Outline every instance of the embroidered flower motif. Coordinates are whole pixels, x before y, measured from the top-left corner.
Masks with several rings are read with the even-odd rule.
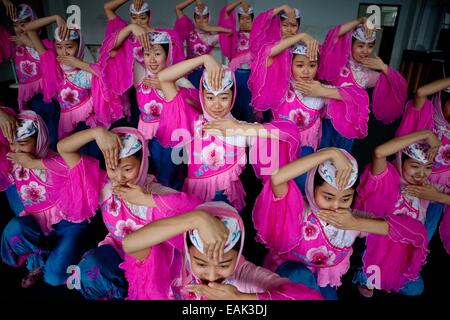
[[[144,112],[147,114],[152,116],[153,117],[158,117],[160,116],[163,105],[154,100],[153,100],[144,105]]]
[[[199,56],[202,55],[207,54],[207,47],[204,45],[200,43],[194,45],[193,51],[195,55]]]
[[[243,37],[239,39],[239,48],[241,51],[246,50],[249,48],[249,40],[247,38]]]
[[[340,72],[340,76],[345,78],[349,76],[350,72],[350,69],[347,67],[343,67]]]
[[[122,220],[119,220],[116,224],[115,236],[122,238],[126,235],[132,232],[137,230],[142,227],[142,225],[136,224],[134,220],[128,219],[126,221]]]
[[[405,215],[410,217],[414,219],[417,219],[417,212],[411,210],[404,206],[400,208],[398,208],[392,213],[395,215]]]
[[[29,169],[22,167],[17,167],[17,168],[14,172],[15,178],[16,180],[21,181],[29,180]]]
[[[289,112],[289,120],[290,120],[296,124],[299,128],[307,127],[310,123],[310,119],[309,114],[300,109],[294,109]]]
[[[303,226],[303,231],[304,239],[308,241],[317,239],[317,238],[319,234],[319,228],[313,224],[309,222],[307,222],[306,225]]]
[[[112,216],[117,217],[119,214],[121,210],[122,204],[121,202],[116,195],[113,195],[109,200],[106,205],[106,211],[110,213]]]
[[[306,253],[307,260],[316,265],[332,265],[335,260],[336,256],[335,255],[332,251],[328,251],[327,247],[326,246],[322,246],[317,248],[312,248]]]
[[[75,105],[79,103],[79,95],[78,91],[74,90],[73,90],[70,88],[65,88],[67,89],[63,89],[60,94],[61,100],[65,103],[71,105]]]
[[[204,148],[201,153],[201,159],[203,164],[207,164],[209,167],[213,168],[217,168],[222,166],[225,164],[225,160],[224,155],[225,155],[225,151],[224,147],[215,145],[216,144],[212,143],[211,144]]]
[[[46,200],[46,191],[44,187],[39,185],[37,182],[33,181],[28,185],[23,185],[20,190],[21,197],[26,205],[37,204],[41,202]]]
[[[31,77],[37,74],[36,67],[37,69],[37,66],[35,62],[30,62],[32,61],[24,60],[26,61],[21,61],[19,65],[20,69],[23,74]]]
[[[152,88],[152,87],[147,85],[147,84],[144,83],[140,88],[140,91],[144,94],[149,94],[151,92]]]
[[[448,145],[442,145],[439,149],[435,159],[435,161],[444,165],[445,166],[449,166],[450,164],[450,144],[446,144]]]
[[[198,37],[197,33],[193,32],[192,31],[189,35],[189,41],[191,42],[195,42],[198,38]]]
[[[138,46],[133,49],[133,53],[134,57],[137,61],[141,63],[144,62],[144,55],[143,48],[139,46]]]
[[[23,46],[17,46],[16,49],[16,55],[19,56],[23,56],[25,52],[25,47]]]

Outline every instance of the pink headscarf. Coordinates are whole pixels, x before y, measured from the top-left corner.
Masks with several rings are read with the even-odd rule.
[[[450,126],[450,125],[445,117],[443,113],[441,99],[441,92],[443,91],[439,91],[439,92],[434,95],[433,94],[432,102],[435,108],[434,120],[437,125],[442,127],[449,128]]]
[[[222,79],[222,86],[219,94],[224,92],[227,91],[223,89],[225,84],[225,81],[230,80],[233,82],[233,85],[230,87],[233,88],[233,96],[228,113],[227,114],[224,118],[228,119],[233,117],[231,113],[231,111],[235,102],[236,98],[237,89],[235,76],[233,72],[227,66],[223,66],[224,70],[224,79]],[[201,78],[200,82],[199,91],[199,95],[200,101],[204,116],[207,121],[212,121],[215,119],[210,115],[208,114],[205,108],[204,96],[203,95],[204,87],[203,87],[206,80],[205,75],[206,70],[205,69]]]
[[[49,151],[49,135],[48,130],[45,123],[41,117],[33,111],[24,111],[19,113],[17,117],[19,119],[26,119],[34,121],[38,130],[37,138],[36,151],[36,157],[43,159],[48,155]]]
[[[81,60],[83,60],[84,57],[85,45],[84,39],[81,30],[78,28],[73,28],[75,29],[70,29],[70,31],[69,36],[67,40],[78,40],[78,50],[75,57]],[[59,27],[57,27],[54,32],[55,43],[56,42],[60,42],[65,41],[59,37]],[[75,70],[77,69],[63,64],[60,64],[61,68],[67,73]]]
[[[137,179],[135,183],[141,186],[145,185],[147,180],[149,163],[148,161],[149,153],[148,146],[146,141],[142,134],[137,129],[129,127],[119,127],[111,130],[112,133],[121,134],[130,134],[135,135],[138,139],[142,146],[142,156],[139,173]]]

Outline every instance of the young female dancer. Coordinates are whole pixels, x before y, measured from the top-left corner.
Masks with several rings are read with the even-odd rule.
[[[217,63],[211,55],[204,55],[196,58],[190,59],[165,69],[159,73],[159,79],[166,98],[169,102],[166,107],[169,115],[174,110],[169,122],[164,119],[165,115],[161,115],[160,127],[164,124],[166,132],[175,132],[174,137],[178,138],[179,146],[184,146],[187,153],[188,165],[188,175],[183,186],[183,190],[189,193],[195,194],[206,201],[217,200],[227,201],[240,211],[245,205],[245,192],[239,178],[247,162],[246,146],[264,146],[256,141],[273,136],[275,141],[283,140],[289,145],[293,135],[289,133],[293,125],[286,120],[263,125],[235,121],[230,112],[236,98],[236,89],[234,75],[230,70]],[[202,65],[206,68],[200,83],[200,100],[204,114],[200,117],[191,112],[184,99],[182,93],[177,90],[175,81],[194,69]],[[255,165],[259,159],[253,158]],[[276,137],[274,131],[279,131]],[[255,138],[261,135],[261,139]]]
[[[404,135],[419,130],[427,129],[434,132],[441,142],[441,145],[434,160],[432,173],[428,179],[439,191],[448,195],[450,192],[450,159],[449,152],[450,136],[449,132],[450,128],[449,122],[450,118],[450,78],[445,78],[426,85],[417,90],[414,100],[410,101],[407,105],[399,127],[397,131],[397,135]],[[424,198],[431,201],[427,214],[426,224],[429,241],[434,233],[444,211],[444,216],[440,226],[440,233],[442,241],[447,252],[450,252],[450,210],[447,204],[444,208],[442,202],[436,201],[437,194],[430,184],[429,186],[417,186],[414,190],[415,194],[420,198]],[[429,96],[433,96],[431,101],[426,98]]]
[[[235,74],[237,85],[237,96],[235,105],[232,111],[233,116],[240,120],[251,122],[255,122],[255,117],[250,106],[251,94],[247,84],[250,74],[250,64],[251,60],[250,45],[250,33],[254,16],[253,8],[244,0],[238,0],[222,8],[220,12],[218,24],[223,27],[232,30],[232,35],[221,33],[219,36],[219,41],[223,56],[228,57],[228,66]],[[239,24],[239,29],[236,31],[236,20]]]
[[[355,279],[360,285],[372,288],[367,280],[372,271],[370,266],[377,266],[380,282],[376,288],[411,295],[419,295],[423,290],[423,282],[419,275],[428,253],[428,239],[425,225],[427,209],[429,202],[426,198],[420,199],[416,189],[429,184],[428,179],[431,174],[435,155],[440,146],[440,140],[430,130],[423,130],[393,139],[375,149],[372,164],[367,166],[362,175],[355,206],[359,210],[372,213],[376,216],[384,218],[389,224],[391,233],[386,237],[379,237],[375,235],[369,235],[366,243],[367,247],[363,257],[363,269]],[[450,204],[448,195],[441,193],[436,200]],[[386,158],[392,155],[396,156],[394,163],[389,163]]]
[[[231,35],[231,30],[218,26],[210,26],[210,14],[208,6],[200,0],[186,0],[176,5],[176,15],[177,17],[174,28],[178,33],[182,41],[186,41],[187,51],[187,59],[192,58],[206,54],[212,54],[212,51],[219,41],[219,33],[226,33]],[[188,77],[191,83],[198,89],[200,80],[203,73],[203,68],[200,67],[192,71]],[[196,3],[194,14],[194,24],[183,12],[183,10],[194,2]]]
[[[352,205],[358,173],[356,160],[343,149],[326,148],[292,162],[278,170],[265,184],[262,192],[257,198],[253,212],[253,219],[257,233],[257,239],[271,249],[265,261],[265,266],[283,276],[289,277],[293,281],[303,283],[320,290],[326,299],[337,299],[336,288],[341,285],[341,277],[349,270],[353,244],[356,237],[365,233],[388,234],[389,230],[388,224],[383,221],[355,215],[352,210]],[[305,199],[292,179],[306,172],[308,173]]]
[[[321,61],[318,72],[319,78],[335,85],[340,85],[350,83],[364,90],[374,88],[372,95],[372,110],[376,118],[386,124],[398,119],[402,114],[407,97],[407,83],[400,73],[387,65],[378,57],[372,56],[376,38],[376,32],[367,27],[367,18],[364,17],[335,27],[329,31],[321,48]],[[364,128],[365,132],[364,136],[348,136],[336,128],[336,123],[328,119],[324,122],[322,142],[321,147],[334,146],[343,148],[350,152],[353,144],[353,138],[364,138],[367,134],[367,128],[368,116]],[[368,107],[368,101],[364,104]]]
[[[138,229],[151,221],[189,210],[202,203],[197,197],[184,194],[165,187],[156,182],[154,176],[148,174],[148,159],[149,155],[146,140],[137,129],[125,127],[115,128],[110,132],[101,127],[76,133],[59,142],[58,149],[70,169],[68,174],[59,181],[58,188],[64,196],[65,203],[69,210],[76,204],[74,200],[81,195],[88,200],[92,207],[101,209],[104,223],[108,231],[106,238],[100,243],[98,247],[86,253],[78,265],[80,269],[81,292],[86,299],[122,299],[126,296],[127,284],[122,271],[119,266],[124,257],[122,242],[125,235],[130,232]],[[82,146],[94,140],[99,146],[105,156],[106,166],[106,174],[99,166],[98,161],[87,156],[81,156],[79,150]]]
[[[321,299],[320,293],[301,284],[295,284],[269,271],[246,261],[242,254],[245,235],[243,222],[235,209],[223,202],[209,202],[201,205],[191,212],[175,217],[164,219],[151,223],[138,231],[127,235],[124,241],[124,248],[128,254],[124,266],[129,284],[129,299],[152,299],[217,300],[221,299],[240,300],[292,300]],[[174,256],[166,254],[175,250]]]
[[[88,228],[87,220],[95,214],[95,210],[89,210],[85,202],[78,202],[74,210],[66,210],[61,204],[59,190],[56,186],[55,180],[65,170],[64,161],[55,153],[49,150],[48,132],[42,119],[32,111],[25,111],[16,116],[18,123],[16,131],[7,133],[10,151],[0,157],[2,172],[0,176],[4,177],[7,173],[18,192],[22,205],[23,211],[9,222],[3,231],[1,240],[0,253],[3,262],[8,265],[18,267],[25,263],[28,273],[22,280],[22,287],[27,288],[43,278],[46,283],[55,286],[64,284],[68,275],[66,271],[68,266],[76,264],[86,249],[86,239]]]
[[[29,22],[37,19],[36,15],[31,7],[25,4],[19,4],[17,14],[15,6],[11,4],[12,7],[8,8],[8,13],[13,22],[15,35],[11,36],[3,27],[0,27],[0,62],[12,58],[14,62],[17,79],[19,83],[18,90],[18,105],[20,111],[30,109],[38,113],[44,120],[49,130],[51,148],[56,151],[58,120],[59,122],[59,110],[52,102],[48,103],[44,102],[43,97],[43,83],[40,57],[25,29],[25,25]],[[53,43],[46,38],[41,41],[46,48],[53,48]],[[5,7],[8,1],[4,1]]]

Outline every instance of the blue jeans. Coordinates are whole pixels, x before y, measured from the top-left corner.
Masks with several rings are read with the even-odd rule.
[[[193,84],[196,89],[199,89],[201,77],[202,77],[204,69],[205,68],[201,67],[192,71],[188,76],[188,80]]]
[[[237,119],[248,122],[255,122],[256,120],[252,107],[250,106],[251,98],[251,93],[248,87],[248,81],[250,74],[250,69],[237,69],[235,72],[237,93],[236,91],[236,98],[235,102],[231,111],[233,116]]]
[[[19,216],[20,213],[24,210],[24,206],[16,188],[16,184],[12,185],[7,189],[5,191],[9,204],[11,209],[15,215],[15,216]]]
[[[45,236],[34,218],[30,216],[15,217],[6,226],[2,234],[0,250],[1,259],[5,263],[11,266],[19,266],[25,262],[28,270],[34,270],[41,267],[44,273],[44,281],[52,286],[56,286],[64,284],[68,276],[67,267],[71,265],[76,265],[82,254],[86,249],[84,245],[88,230],[88,222],[72,223],[64,220],[53,226],[53,230],[49,235]]]
[[[110,299],[125,299],[128,291],[128,284],[123,270],[119,268],[119,264],[123,262],[123,260],[111,245],[103,245],[87,252],[82,259],[78,266],[80,268],[81,292],[84,297],[89,300]]]
[[[59,106],[54,104],[53,102],[49,103],[45,103],[43,100],[43,94],[38,94],[34,96],[30,102],[30,108],[41,117],[44,121],[48,129],[49,133],[50,146],[52,150],[56,151],[56,148],[58,140],[58,127],[60,115],[60,110]]]
[[[330,119],[323,119],[322,124],[322,137],[321,141],[320,148],[335,147],[343,149],[351,153],[353,145],[354,139],[349,139],[342,136],[334,127]]]
[[[322,287],[318,286],[316,277],[311,270],[310,270],[303,264],[299,262],[291,261],[287,261],[281,265],[277,268],[276,273],[283,277],[287,278],[291,281],[297,283],[303,284],[309,288],[317,290],[321,293],[325,300],[338,300],[337,292],[336,289],[330,286]]]

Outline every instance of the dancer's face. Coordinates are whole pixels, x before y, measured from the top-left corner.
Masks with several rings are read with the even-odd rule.
[[[10,150],[15,153],[26,153],[34,155],[36,154],[37,138],[36,136],[32,136],[22,140],[13,142],[14,143],[10,143]]]
[[[294,35],[297,34],[299,27],[298,20],[296,19],[281,19],[281,29],[282,39],[284,39]]]
[[[360,63],[366,58],[370,57],[373,51],[374,47],[374,43],[367,43],[357,40],[356,39],[353,43],[352,48],[352,54],[353,58],[356,62]]]
[[[237,260],[238,254],[237,250],[233,249],[223,254],[221,261],[216,262],[205,254],[201,253],[195,246],[190,246],[188,250],[189,250],[190,259],[191,263],[191,269],[194,274],[197,278],[201,279],[202,283],[206,285],[210,282],[222,283],[225,279],[231,276],[234,271]]]
[[[315,187],[314,195],[316,203],[319,209],[326,210],[331,210],[346,209],[350,208],[352,203],[355,190],[352,188],[345,190],[339,190],[335,188],[331,185],[324,181],[320,186]]]
[[[201,16],[196,14],[194,16],[194,20],[197,27],[199,27],[204,26],[209,24],[209,14]]]
[[[139,173],[140,167],[140,159],[134,156],[130,156],[119,160],[119,164],[115,169],[107,168],[107,174],[113,185],[114,186],[127,186],[128,183],[134,184],[137,179]]]
[[[70,56],[75,57],[77,54],[79,45],[77,41],[75,40],[68,40],[64,41],[56,41],[56,51],[58,56]]]
[[[239,15],[239,25],[240,31],[251,31],[252,25],[252,17],[249,15]]]
[[[295,80],[300,82],[305,81],[310,81],[314,79],[318,68],[318,61],[316,60],[314,61],[303,55],[295,54],[292,63],[292,73]]]
[[[149,51],[144,51],[144,62],[146,67],[148,71],[153,72],[151,73],[156,74],[162,70],[166,67],[166,62],[167,56],[165,52],[165,51],[161,45],[151,45],[151,47]]]
[[[233,93],[231,89],[230,89],[216,96],[212,93],[206,90],[203,91],[204,99],[204,105],[206,112],[210,115],[215,119],[223,119],[230,111],[233,97]]]
[[[148,11],[147,13],[143,13],[138,15],[136,14],[130,14],[132,24],[136,24],[142,27],[149,26],[150,18],[150,14]]]
[[[29,21],[30,23],[30,18],[26,18],[28,19],[21,20],[13,23],[13,26],[16,36],[22,36],[26,34],[25,27],[25,26]]]
[[[408,157],[407,159],[403,161],[402,166],[402,173],[403,177],[409,184],[416,185],[423,185],[427,178],[431,175],[433,163],[431,162],[424,164],[413,159]]]

